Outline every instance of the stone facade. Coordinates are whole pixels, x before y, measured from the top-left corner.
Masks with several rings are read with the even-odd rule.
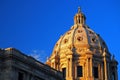
[[[47,65],[40,62],[36,60],[30,56],[28,56],[13,48],[9,48],[5,49],[1,49],[0,52],[0,80],[63,80],[62,75],[62,73],[61,72],[54,69],[48,66]]]
[[[67,80],[118,80],[117,67],[118,63],[115,59],[113,55],[111,58],[111,54],[108,49],[107,46],[104,41],[100,36],[100,35],[96,33],[87,26],[85,22],[86,18],[84,14],[78,8],[78,12],[74,17],[74,24],[69,31],[68,31],[62,36],[60,38],[55,45],[53,52],[49,59],[47,60],[46,64],[47,64],[53,68],[59,71],[62,71],[63,73],[63,77]]]

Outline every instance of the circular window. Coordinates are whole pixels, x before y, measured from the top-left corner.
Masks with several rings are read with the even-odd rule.
[[[68,34],[72,33],[70,32],[66,33]]]
[[[56,48],[58,45],[59,44],[56,44]]]
[[[64,43],[67,43],[68,41],[68,39],[64,39]]]
[[[91,34],[93,34],[93,32],[91,31],[88,32]]]
[[[78,33],[82,33],[82,30],[78,30]]]
[[[92,38],[92,42],[96,42],[96,39],[94,38]]]
[[[78,42],[79,41],[82,41],[84,39],[81,37],[77,37]]]

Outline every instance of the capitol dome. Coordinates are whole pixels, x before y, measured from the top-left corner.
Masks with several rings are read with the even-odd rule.
[[[105,42],[104,41],[100,36],[100,35],[96,33],[85,24],[86,17],[85,16],[80,10],[81,9],[78,9],[78,13],[74,16],[74,25],[63,35],[62,35],[55,45],[54,50],[53,48],[53,53],[51,54],[58,54],[58,55],[62,54],[62,50],[70,50],[75,49],[76,51],[76,53],[81,54],[86,52],[87,54],[87,51],[92,51],[93,54],[103,55],[102,54],[104,50],[108,51],[108,49]]]
[[[110,53],[108,50],[107,46],[104,41],[100,36],[100,35],[96,33],[87,26],[85,22],[86,18],[84,14],[80,11],[80,7],[78,10],[78,12],[74,17],[74,25],[63,35],[60,38],[56,43],[54,47],[53,51],[51,55],[46,62],[46,64],[55,69],[62,72],[65,80],[118,80],[117,77],[117,67],[118,63],[115,59],[114,61],[114,56],[112,59]]]

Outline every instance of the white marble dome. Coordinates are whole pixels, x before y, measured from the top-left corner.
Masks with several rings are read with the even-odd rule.
[[[85,23],[86,18],[84,14],[79,10],[81,9],[79,9],[77,14],[74,17],[74,25],[63,35],[62,35],[55,45],[54,50],[53,48],[53,53],[51,54],[62,54],[62,52],[64,52],[63,54],[65,53],[65,50],[69,50],[72,51],[73,49],[77,52],[76,53],[80,54],[87,53],[89,51],[90,53],[90,51],[94,54],[102,55],[104,50],[106,50],[108,53],[108,49],[105,42],[104,41],[100,36],[100,35],[96,33],[88,27]],[[62,51],[63,49],[64,51]]]

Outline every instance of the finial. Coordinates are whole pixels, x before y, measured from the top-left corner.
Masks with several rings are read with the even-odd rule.
[[[85,24],[86,17],[85,16],[81,11],[80,7],[78,7],[78,12],[74,17],[74,24]]]
[[[47,56],[47,61],[49,59]]]
[[[80,7],[78,7],[78,13],[82,12],[81,11]]]
[[[112,60],[116,59],[115,58],[114,53],[112,56]]]

